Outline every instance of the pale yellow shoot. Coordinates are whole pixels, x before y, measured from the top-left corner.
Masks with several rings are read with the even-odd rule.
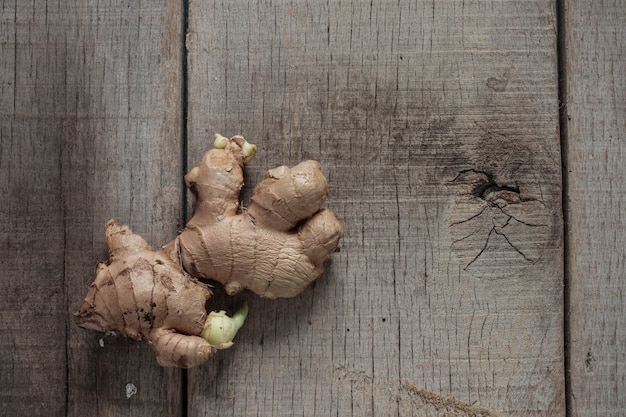
[[[214,148],[217,149],[224,149],[227,145],[229,141],[228,138],[225,137],[218,133],[217,132],[214,136],[215,139],[214,144]]]
[[[233,317],[229,317],[224,310],[217,312],[210,312],[206,320],[201,336],[213,346],[218,349],[226,349],[233,345],[232,341],[240,328],[242,327],[247,316],[249,308],[246,302],[234,313]]]

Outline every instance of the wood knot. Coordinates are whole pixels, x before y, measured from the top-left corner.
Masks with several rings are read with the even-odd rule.
[[[462,269],[477,277],[492,279],[507,277],[518,273],[539,260],[550,238],[550,212],[540,199],[525,197],[517,183],[509,184],[499,182],[491,172],[482,170],[468,169],[460,172],[449,184],[458,189],[451,209],[449,226],[451,239],[452,252],[459,261]]]

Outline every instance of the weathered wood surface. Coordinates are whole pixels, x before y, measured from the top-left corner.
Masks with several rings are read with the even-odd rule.
[[[107,259],[102,235],[105,221],[111,217],[129,223],[151,243],[160,244],[175,236],[182,223],[182,78],[183,10],[180,0],[153,2],[84,0],[73,2],[3,1],[0,7],[1,44],[0,179],[2,237],[0,244],[2,271],[0,298],[1,359],[0,364],[0,416],[59,416],[182,415],[181,371],[160,369],[147,345],[84,331],[74,325],[71,315],[79,307],[88,285],[94,278],[95,261]],[[138,392],[127,399],[126,384],[133,384]]]
[[[320,160],[333,186],[328,203],[345,223],[346,233],[339,253],[329,262],[327,275],[297,299],[280,301],[252,300],[251,316],[234,349],[221,353],[215,362],[189,372],[189,416],[261,415],[416,416],[461,415],[564,416],[562,297],[561,164],[559,151],[555,4],[550,1],[423,2],[319,1],[192,1],[189,9],[189,164],[197,163],[215,131],[228,135],[241,133],[261,148],[249,172],[249,185],[256,183],[268,168],[310,158]]]
[[[182,97],[185,1],[90,0],[57,2],[13,0],[0,4],[0,415],[139,415],[274,415],[557,416],[565,414],[560,153],[558,131],[555,4],[549,1],[259,1],[189,1],[189,98]],[[77,329],[71,318],[93,277],[94,263],[105,258],[103,224],[110,216],[129,224],[156,246],[168,241],[183,225],[183,166],[196,164],[210,146],[212,133],[242,133],[261,148],[245,179],[253,186],[268,168],[309,158],[320,159],[333,187],[328,203],[346,224],[346,236],[321,281],[294,300],[267,301],[245,293],[233,300],[218,295],[214,308],[231,307],[243,299],[251,301],[251,316],[232,349],[187,374],[158,368],[148,345]],[[619,415],[624,406],[623,224],[620,213],[623,197],[618,178],[624,131],[624,19],[619,2],[563,2],[567,117],[565,136],[568,187],[569,369],[568,397],[571,415]],[[187,105],[189,113],[187,149],[182,119]],[[127,383],[138,389],[128,399]]]
[[[3,3],[0,20],[0,185],[0,266],[0,416],[17,415],[18,409],[26,415],[63,415],[65,406],[66,342],[64,259],[64,224],[62,198],[61,157],[59,153],[61,123],[56,116],[55,102],[59,98],[53,86],[61,77],[54,65],[56,57],[53,52],[46,53],[48,39],[41,22],[36,23],[31,10],[16,10],[16,6]]]
[[[626,274],[625,261],[626,223],[624,218],[626,203],[625,171],[626,135],[626,16],[624,12],[624,1],[593,1],[567,1],[564,13],[564,48],[565,102],[567,198],[568,250],[567,260],[569,281],[569,368],[570,378],[569,403],[572,416],[623,416],[626,409],[626,308],[624,296]]]

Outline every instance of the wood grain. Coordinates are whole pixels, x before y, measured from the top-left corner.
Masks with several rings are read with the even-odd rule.
[[[215,131],[228,135],[240,133],[259,146],[259,154],[247,173],[247,184],[254,185],[269,167],[318,158],[332,183],[328,204],[345,223],[346,235],[319,282],[296,299],[269,301],[242,295],[251,300],[251,315],[234,348],[221,353],[215,361],[189,373],[189,416],[257,415],[420,416],[461,415],[564,416],[561,177],[558,126],[555,3],[546,0],[462,2],[450,1],[384,2],[357,1],[194,1],[190,3],[187,45],[189,52],[189,165],[197,164]],[[214,308],[229,306],[236,303],[218,297]]]
[[[64,233],[60,150],[59,124],[55,117],[55,101],[59,98],[52,86],[60,80],[61,74],[55,68],[54,54],[46,49],[50,38],[42,24],[33,13],[31,2],[20,2],[20,6],[4,3],[0,10],[0,174],[0,385],[0,415],[38,415],[65,416],[66,347],[65,294],[63,269],[64,257]]]
[[[94,261],[107,259],[102,237],[104,224],[109,217],[129,225],[155,247],[165,244],[174,237],[182,225],[182,47],[182,4],[175,0],[157,2],[114,1],[81,3],[74,8],[76,37],[68,54],[67,80],[69,117],[65,124],[64,171],[66,222],[66,269],[68,292],[68,315],[77,310],[93,277]],[[181,371],[158,367],[152,350],[147,344],[85,331],[71,324],[69,328],[68,379],[71,388],[68,395],[68,414],[113,416],[126,415],[183,415]]]
[[[626,19],[622,1],[566,1],[563,19],[566,127],[567,216],[568,231],[569,331],[568,335],[570,388],[569,396],[570,416],[622,416],[626,406],[626,308],[623,296],[625,287],[625,255],[626,229],[624,219],[626,188],[623,183],[626,130]]]
[[[149,346],[84,330],[74,325],[72,313],[77,310],[94,276],[95,262],[106,259],[103,224],[111,217],[129,224],[155,246],[172,238],[181,226],[182,212],[182,4],[177,0],[153,2],[123,0],[55,2],[23,1],[1,3],[2,44],[1,49],[0,179],[2,236],[0,248],[2,266],[1,317],[2,345],[0,415],[59,416],[182,415],[180,371],[160,369]],[[127,397],[128,383],[136,386],[136,394]]]

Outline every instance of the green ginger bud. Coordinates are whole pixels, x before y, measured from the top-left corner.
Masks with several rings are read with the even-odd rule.
[[[214,136],[215,141],[214,142],[214,148],[219,149],[223,149],[227,146],[228,142],[228,138],[225,137],[218,133],[217,132]]]
[[[208,341],[212,345],[218,349],[226,349],[233,345],[232,341],[240,328],[242,327],[247,316],[249,308],[247,302],[245,302],[230,318],[224,310],[217,312],[210,312],[205,322],[201,337]]]

